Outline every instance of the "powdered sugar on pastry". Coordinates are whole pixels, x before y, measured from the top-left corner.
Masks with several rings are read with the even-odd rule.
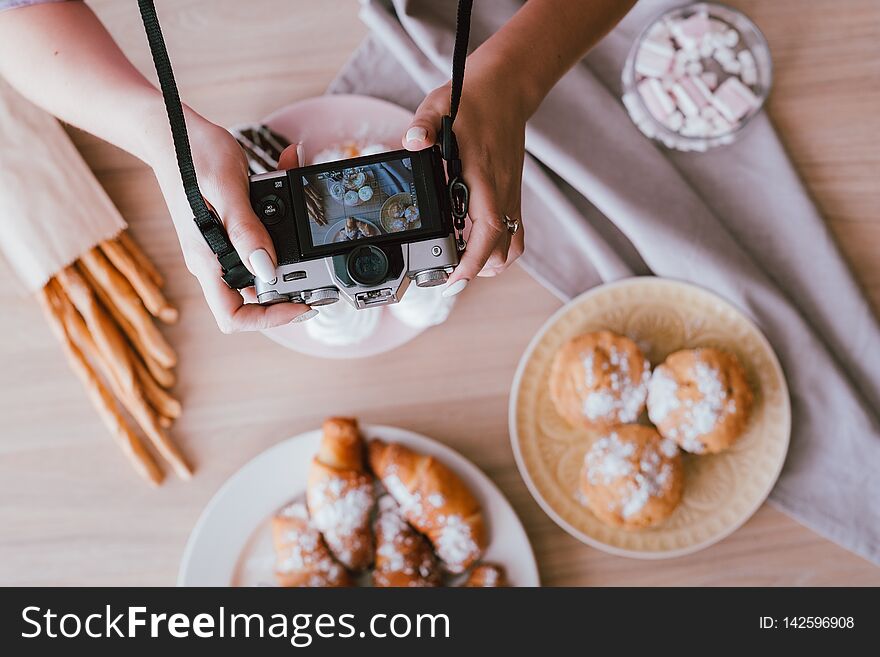
[[[656,503],[654,509],[648,512],[647,505],[652,499],[657,500],[667,513],[677,504],[677,497],[680,493],[680,460],[676,444],[661,439],[653,429],[636,425],[627,425],[596,441],[585,455],[580,498],[602,519],[611,519],[614,524],[625,524],[632,520],[634,526],[643,526],[656,523],[659,513]]]
[[[651,378],[648,395],[648,410],[651,421],[660,426],[674,411],[678,411],[676,425],[666,429],[665,433],[668,437],[676,439],[685,451],[699,454],[706,451],[706,446],[701,438],[714,431],[727,414],[736,412],[736,401],[730,398],[722,382],[720,372],[714,367],[699,359],[694,364],[692,370],[692,382],[698,394],[682,399],[680,394],[681,388],[678,382],[670,376],[662,365],[656,369]]]
[[[549,378],[550,396],[557,411],[574,426],[585,425],[592,430],[606,431],[616,425],[636,422],[644,409],[650,365],[633,339],[607,331],[599,331],[576,336],[565,343],[555,355]]]
[[[458,515],[448,515],[443,517],[441,530],[435,544],[438,557],[446,564],[448,570],[453,573],[463,572],[467,563],[473,559],[475,555],[479,554],[480,550],[473,537],[470,526]]]
[[[620,353],[613,345],[608,351],[608,359],[602,363],[601,370],[607,373],[609,388],[595,390],[587,394],[583,404],[583,414],[592,421],[615,418],[622,423],[635,422],[641,412],[647,393],[646,376],[642,375],[637,383],[633,381],[630,371],[629,359]],[[583,357],[584,373],[584,385],[587,390],[596,386],[596,378],[593,352]],[[650,371],[650,364],[645,360],[643,372]]]
[[[656,425],[666,419],[670,412],[678,408],[680,404],[677,394],[678,386],[677,382],[667,374],[664,366],[659,366],[651,376],[648,388],[648,411],[650,420]]]
[[[351,488],[346,481],[341,479],[328,479],[319,483],[310,491],[312,508],[317,510],[312,519],[315,525],[322,533],[330,549],[342,563],[351,566],[355,554],[366,547],[362,543],[361,528],[368,526],[373,503],[373,483],[367,480]]]
[[[273,521],[273,533],[276,552],[276,575],[281,583],[286,586],[304,586],[315,587],[336,586],[346,583],[348,577],[345,570],[330,554],[317,528],[309,518],[306,506],[303,502],[296,502],[279,511]]]
[[[434,543],[435,552],[450,573],[462,573],[466,567],[481,551],[472,534],[470,525],[459,515],[441,513],[432,518],[429,514],[443,506],[445,501],[442,495],[435,493],[428,495],[427,499],[423,499],[420,492],[411,492],[403,483],[395,472],[395,467],[391,466],[388,473],[382,480],[388,491],[400,505],[401,511],[417,525],[428,524],[435,526],[437,531]]]
[[[375,528],[377,545],[376,552],[376,568],[372,577],[376,586],[400,586],[415,587],[440,585],[441,575],[427,540],[419,534],[405,521],[398,506],[393,497],[386,495],[379,499],[379,508]]]

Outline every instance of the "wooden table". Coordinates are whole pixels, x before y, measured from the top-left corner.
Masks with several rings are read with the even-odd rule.
[[[610,556],[577,542],[549,520],[530,497],[515,468],[507,436],[507,395],[516,363],[531,336],[560,303],[517,267],[496,281],[478,281],[461,299],[451,321],[384,357],[346,362],[322,361],[287,352],[258,334],[223,336],[216,330],[194,280],[186,272],[156,184],[146,166],[95,139],[72,131],[78,146],[144,246],[170,280],[169,295],[182,308],[182,321],[167,333],[182,355],[178,391],[186,410],[173,431],[199,468],[191,484],[171,479],[159,490],[150,490],[138,480],[112,443],[68,368],[35,303],[15,290],[4,264],[0,322],[0,412],[0,584],[173,585],[185,541],[202,508],[225,479],[250,458],[284,438],[317,426],[326,414],[350,413],[370,422],[399,425],[443,440],[477,463],[504,491],[526,524],[546,585],[880,584],[880,569],[821,538],[767,505],[731,537],[696,555],[663,562],[643,562]],[[876,307],[880,307],[880,111],[880,5],[873,0],[729,0],[753,16],[768,35],[778,69],[770,110],[794,159]],[[321,93],[364,35],[353,0],[317,1],[164,0],[160,9],[183,96],[198,110],[221,124],[255,120],[287,102]],[[134,3],[95,0],[91,3],[137,65],[144,71],[152,69]],[[229,382],[230,371],[245,378]]]

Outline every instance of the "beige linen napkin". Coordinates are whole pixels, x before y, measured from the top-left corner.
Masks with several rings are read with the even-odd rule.
[[[528,242],[522,265],[564,300],[594,285],[628,275],[648,273],[690,281],[716,291],[752,316],[773,344],[783,364],[791,390],[794,417],[790,456],[770,500],[800,521],[870,560],[880,560],[880,328],[785,154],[766,115],[758,117],[737,144],[705,154],[676,154],[657,148],[634,127],[620,101],[620,74],[626,54],[638,31],[659,11],[681,3],[665,0],[642,0],[624,21],[555,87],[528,125],[523,210]],[[331,86],[329,92],[370,94],[415,108],[428,90],[448,79],[452,51],[455,2],[363,0],[362,17],[372,33]],[[521,6],[521,0],[485,0],[475,3],[472,49],[495,31]]]
[[[127,226],[123,219],[56,119],[24,98],[0,78],[0,250],[15,271],[26,291],[33,292],[43,287],[52,275],[100,241],[114,236]]]

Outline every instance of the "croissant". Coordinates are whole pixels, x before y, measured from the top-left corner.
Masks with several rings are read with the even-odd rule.
[[[373,559],[373,544],[370,523],[370,519],[375,500],[374,479],[364,465],[364,443],[359,433],[356,420],[344,418],[330,418],[324,422],[323,429],[324,435],[318,452],[312,462],[308,477],[306,498],[308,507],[313,523],[322,534],[328,547],[337,560],[352,571],[360,571],[369,566]]]
[[[375,567],[373,573],[373,586],[378,587],[435,587],[441,584],[442,574],[430,544],[426,538],[417,532],[406,522],[396,501],[389,494],[380,498],[375,526],[376,546]]]
[[[306,507],[303,503],[299,502],[285,507],[272,519],[273,537],[276,554],[276,565],[275,572],[278,583],[284,587],[343,587],[352,585],[348,572],[333,558],[314,524],[310,521]]]
[[[486,544],[486,534],[480,505],[466,485],[447,467],[432,457],[419,454],[402,445],[374,440],[369,443],[368,457],[371,468],[401,507],[403,515],[414,528],[427,536],[446,570],[452,573],[462,573],[479,558]]]
[[[485,563],[477,566],[472,570],[468,578],[462,585],[464,587],[507,587],[508,584],[503,566],[495,564]]]

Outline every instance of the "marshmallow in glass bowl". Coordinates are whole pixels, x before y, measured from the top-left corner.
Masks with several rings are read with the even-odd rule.
[[[408,288],[400,302],[388,308],[397,320],[413,328],[421,329],[440,324],[447,319],[455,302],[455,297],[442,297],[445,286],[426,287],[422,288],[412,284]]]

